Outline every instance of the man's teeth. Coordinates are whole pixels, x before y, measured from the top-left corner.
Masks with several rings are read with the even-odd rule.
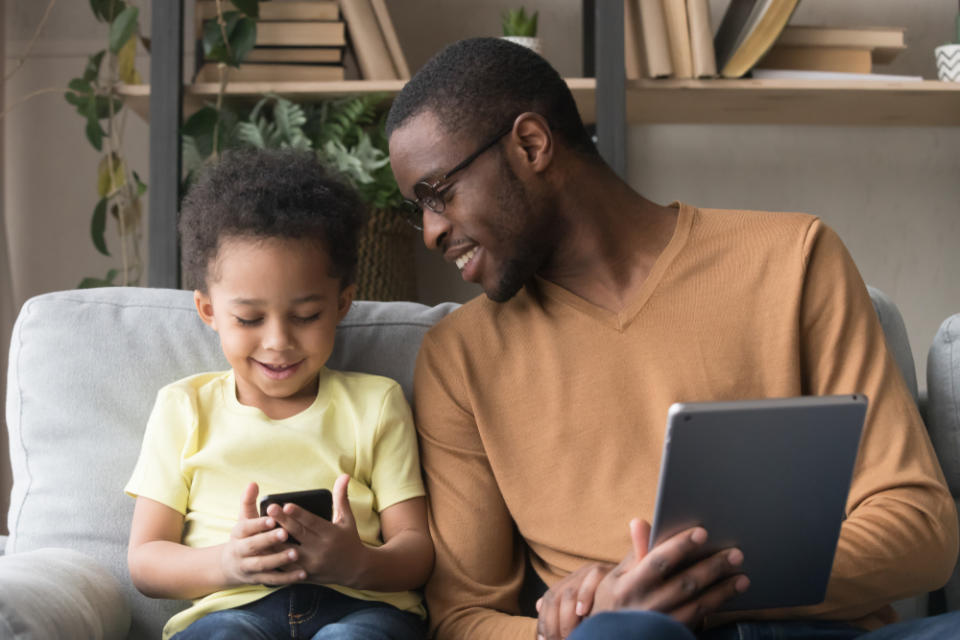
[[[479,247],[475,247],[463,255],[462,255],[456,259],[455,263],[458,269],[462,270],[467,263],[473,258]]]

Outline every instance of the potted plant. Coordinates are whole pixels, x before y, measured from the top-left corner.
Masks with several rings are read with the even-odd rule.
[[[954,42],[949,44],[945,44],[935,48],[935,56],[938,72],[938,76],[941,81],[945,81],[960,82],[960,11],[959,9],[955,19],[955,27]]]
[[[507,10],[501,16],[501,21],[503,33],[503,38],[530,48],[538,53],[542,53],[540,41],[537,35],[538,10],[528,15],[523,7]]]
[[[183,127],[183,162],[188,180],[209,158],[226,149],[246,146],[260,148],[290,148],[314,151],[319,161],[337,170],[353,184],[370,208],[370,220],[360,239],[360,262],[357,275],[358,299],[377,300],[416,300],[415,230],[396,213],[403,200],[389,165],[388,148],[383,126],[389,101],[385,95],[365,95],[341,98],[301,105],[277,95],[267,94],[252,107],[243,112],[222,104],[219,110],[209,105],[190,117]],[[218,139],[214,148],[214,130]]]

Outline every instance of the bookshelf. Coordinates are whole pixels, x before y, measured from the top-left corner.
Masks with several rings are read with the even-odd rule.
[[[623,6],[622,2],[583,0],[585,73],[589,74],[596,68],[597,78],[571,78],[567,80],[586,123],[596,123],[601,155],[623,176],[626,154],[626,125],[661,124],[766,124],[848,126],[960,126],[960,84],[935,81],[905,82],[863,81],[715,79],[707,80],[643,79],[626,81],[623,46]],[[132,109],[151,122],[150,259],[150,286],[178,286],[175,221],[177,215],[180,162],[178,141],[180,121],[218,93],[217,83],[185,85],[178,71],[181,67],[183,0],[153,2],[154,53],[151,58],[151,72],[157,92],[145,85],[124,87],[122,91]],[[268,91],[300,101],[360,93],[396,94],[404,82],[399,80],[230,84],[226,92],[232,99],[257,98]]]

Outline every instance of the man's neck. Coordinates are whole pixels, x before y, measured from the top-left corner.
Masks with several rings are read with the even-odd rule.
[[[564,181],[557,199],[560,215],[565,221],[567,230],[550,263],[539,275],[596,305],[614,312],[619,312],[642,286],[656,261],[671,239],[676,227],[678,210],[653,203],[634,191],[604,166],[580,171],[576,179]]]

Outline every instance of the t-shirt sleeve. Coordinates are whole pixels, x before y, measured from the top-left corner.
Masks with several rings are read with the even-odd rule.
[[[373,452],[373,464],[371,474],[371,488],[376,498],[374,508],[379,512],[394,504],[413,498],[425,495],[421,473],[417,439],[411,410],[398,384],[392,384],[384,395],[380,409]]]
[[[182,462],[192,445],[197,422],[195,404],[184,390],[172,387],[165,387],[159,392],[145,430],[140,454],[130,479],[124,490],[131,497],[145,497],[163,504],[185,515],[188,501],[189,481],[182,471]]]

